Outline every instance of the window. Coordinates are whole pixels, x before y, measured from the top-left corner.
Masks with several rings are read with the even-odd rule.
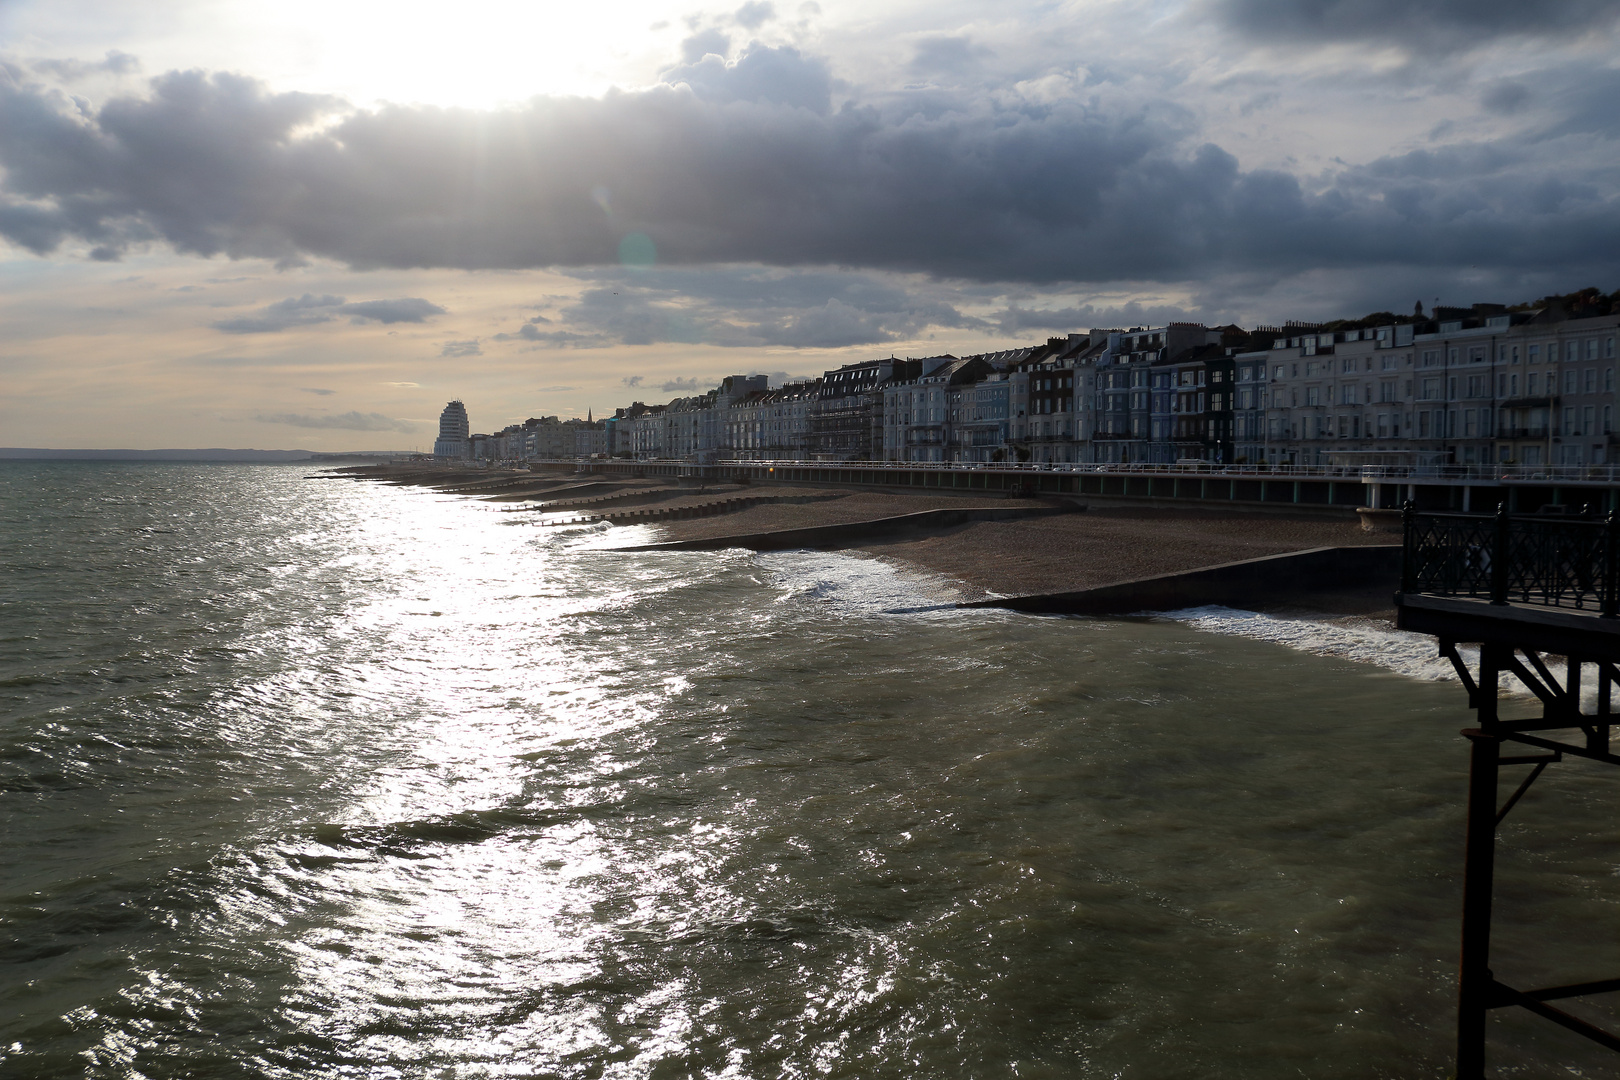
[[[1577,372],[1572,369],[1566,369],[1564,373],[1564,394],[1574,394],[1577,390]]]
[[[1486,376],[1476,375],[1470,375],[1467,381],[1467,397],[1472,398],[1486,397]]]
[[[1527,352],[1527,362],[1530,364],[1540,364],[1540,345],[1529,345]]]
[[[1583,380],[1583,390],[1587,393],[1592,393],[1596,391],[1596,368],[1588,368],[1584,371]]]
[[[1352,357],[1343,357],[1341,363],[1341,373],[1353,373],[1355,370],[1355,359]]]
[[[1585,358],[1589,360],[1596,358],[1597,352],[1598,340],[1594,338],[1585,340]]]
[[[1508,378],[1506,374],[1499,374],[1497,377],[1497,396],[1505,398],[1508,394],[1507,383]]]
[[[1319,387],[1314,386],[1306,388],[1306,406],[1318,406],[1321,404],[1320,391]]]
[[[1539,375],[1536,373],[1530,373],[1527,378],[1527,393],[1532,396],[1538,395],[1539,387]],[[1549,372],[1548,374],[1549,386],[1553,378],[1553,373]]]
[[[1472,409],[1467,409],[1463,411],[1464,430],[1463,434],[1465,438],[1472,438],[1476,436],[1476,412]]]
[[[1613,433],[1612,420],[1612,405],[1604,405],[1602,408],[1602,434],[1608,435]]]
[[[1438,350],[1425,350],[1422,355],[1422,366],[1427,367],[1435,366],[1438,362]]]
[[[1603,379],[1603,388],[1605,392],[1611,392],[1614,390],[1615,378],[1615,370],[1612,365],[1604,370]]]
[[[1388,420],[1389,418],[1387,413],[1379,413],[1377,416],[1377,433],[1379,438],[1388,438]]]

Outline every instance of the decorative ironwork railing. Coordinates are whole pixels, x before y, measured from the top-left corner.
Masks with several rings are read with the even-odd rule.
[[[1502,508],[1495,514],[1418,513],[1409,500],[1403,510],[1404,531],[1402,592],[1488,599],[1494,605],[1520,603],[1592,611],[1611,618],[1620,612],[1620,515],[1510,515]]]

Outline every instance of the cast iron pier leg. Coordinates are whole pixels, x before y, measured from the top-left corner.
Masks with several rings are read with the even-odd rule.
[[[1493,978],[1489,964],[1500,739],[1495,733],[1499,665],[1496,645],[1482,644],[1477,701],[1481,728],[1463,731],[1471,745],[1465,848],[1459,983],[1457,1080],[1483,1080],[1486,1021],[1491,1004]]]

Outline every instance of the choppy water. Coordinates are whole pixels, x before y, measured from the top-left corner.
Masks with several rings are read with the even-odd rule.
[[[24,1077],[1435,1077],[1447,1075],[1467,714],[1457,687],[1434,680],[1422,640],[1210,610],[1154,620],[1067,620],[950,609],[944,584],[844,555],[607,553],[604,529],[538,529],[489,505],[412,490],[302,479],[298,467],[27,463],[0,466],[0,1075]],[[1501,850],[1497,973],[1520,985],[1617,973],[1614,778],[1577,764],[1556,766],[1509,820]],[[1505,1017],[1493,1030],[1500,1075],[1605,1075],[1613,1060],[1539,1020]]]

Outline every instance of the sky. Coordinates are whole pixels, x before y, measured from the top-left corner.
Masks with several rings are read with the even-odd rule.
[[[0,0],[0,445],[51,447],[430,448],[443,403],[462,398],[478,432],[541,415],[580,416],[707,389],[727,374],[769,373],[778,383],[874,357],[977,353],[1073,331],[1184,320],[1247,325],[1330,318],[1620,286],[1620,0],[1084,0],[998,3],[766,0],[737,3],[300,0]]]

